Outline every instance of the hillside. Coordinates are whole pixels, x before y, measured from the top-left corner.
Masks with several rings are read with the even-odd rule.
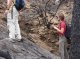
[[[19,21],[21,29],[22,38],[23,36],[24,40],[21,42],[17,42],[13,43],[8,41],[8,39],[6,39],[8,36],[8,30],[6,25],[7,21],[6,23],[6,16],[5,18],[4,13],[6,6],[5,8],[6,2],[6,0],[2,1],[4,0],[0,0],[0,52],[3,52],[1,53],[3,54],[0,53],[1,56],[2,54],[5,55],[4,57],[8,57],[9,55],[7,56],[8,52],[7,54],[7,50],[10,54],[12,58],[13,59],[61,59],[59,58],[61,57],[57,56],[58,54],[58,47],[55,43],[58,39],[58,37],[56,31],[53,29],[47,29],[45,25],[44,25],[42,20],[46,18],[44,18],[45,16],[43,11],[42,15],[40,11],[37,12],[39,12],[38,14],[33,10],[37,10],[35,9],[33,7],[34,6],[36,5],[32,3],[32,9],[30,11],[26,10],[23,11],[23,15],[22,15],[18,18],[20,19]],[[47,18],[49,22],[51,18],[53,23],[53,20],[56,24],[58,22],[54,20],[56,20],[56,17],[53,18],[53,15],[58,15],[59,11],[60,12],[64,13],[65,17],[65,20],[66,18],[67,22],[70,22],[72,17],[73,1],[69,2],[70,5],[68,6],[67,7],[64,1],[59,7],[58,9],[58,5],[54,5],[50,8],[52,9],[52,8],[54,9],[49,12],[51,12],[50,14],[47,10],[46,15],[48,16]],[[44,10],[44,4],[43,6],[39,4],[38,4],[37,8],[39,5],[42,9],[40,10]],[[48,31],[50,31],[50,38],[52,39],[48,40],[49,35]],[[47,5],[50,6],[50,5],[51,4]],[[49,9],[48,6],[47,9]],[[57,55],[53,55],[56,54],[57,54]],[[50,0],[52,1],[54,0]],[[57,13],[56,11],[57,9]],[[42,16],[43,14],[43,18]]]

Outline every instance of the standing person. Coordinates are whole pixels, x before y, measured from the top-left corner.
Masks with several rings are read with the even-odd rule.
[[[59,16],[60,24],[59,22],[59,27],[58,28],[54,25],[52,25],[53,28],[58,31],[59,35],[59,41],[56,43],[59,44],[59,50],[61,58],[62,59],[69,59],[68,53],[67,50],[67,43],[64,33],[65,35],[66,27],[66,22],[64,20],[64,15],[61,13]]]
[[[25,4],[24,0],[7,0],[7,8],[5,12],[5,13],[7,16],[7,24],[9,32],[9,39],[10,41],[14,41],[16,38],[17,41],[21,41],[22,37],[21,36],[20,27],[18,21],[19,14],[20,14],[22,9],[25,5]]]

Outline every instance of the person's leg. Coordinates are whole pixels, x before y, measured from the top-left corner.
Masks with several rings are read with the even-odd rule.
[[[18,18],[19,14],[15,7],[12,9],[14,9],[14,13],[15,17],[14,15],[15,23],[15,33],[16,39],[17,39],[21,40],[21,36],[20,29],[18,21]],[[15,16],[15,14],[16,14],[16,15]]]
[[[61,36],[60,38],[59,36],[59,51],[61,58],[61,59],[65,59],[64,56],[64,43]]]
[[[15,39],[15,30],[14,21],[11,16],[11,12],[7,14],[7,25],[9,32],[9,38],[14,39]]]
[[[67,40],[68,39],[64,38],[65,39],[64,44],[64,53],[65,59],[69,59],[69,54],[67,48],[68,42],[67,44]]]
[[[67,49],[67,42],[65,37],[63,36],[61,37],[59,37],[59,44],[60,42],[59,46],[59,50],[61,57],[61,59],[69,59],[69,55]]]
[[[16,30],[16,38],[20,40],[21,40],[21,36],[20,29],[18,21],[15,22],[16,27],[15,32]]]

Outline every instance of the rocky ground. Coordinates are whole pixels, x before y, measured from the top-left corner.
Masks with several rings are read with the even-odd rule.
[[[60,57],[55,55],[50,52],[52,52],[56,54],[57,51],[58,53],[58,46],[55,45],[54,40],[56,41],[57,40],[56,36],[55,38],[56,34],[55,33],[55,36],[54,36],[51,30],[51,35],[50,33],[52,39],[49,40],[51,41],[47,40],[48,36],[48,32],[47,35],[45,35],[43,34],[49,30],[44,30],[44,27],[42,26],[38,27],[40,26],[33,26],[32,28],[32,23],[29,24],[28,22],[28,26],[25,25],[26,23],[23,19],[22,17],[20,21],[19,21],[21,29],[22,35],[24,39],[22,42],[14,42],[16,43],[9,42],[7,38],[8,38],[8,30],[6,24],[6,17],[5,19],[3,14],[5,9],[5,5],[6,5],[4,1],[2,0],[0,0],[0,54],[1,58],[0,59],[5,59],[1,57],[5,57],[7,59],[11,59],[9,58],[16,59],[60,59]],[[69,8],[68,6],[65,5],[67,4],[63,4],[60,6],[56,15],[58,15],[59,11],[60,12],[64,13],[66,19],[70,22],[72,16],[73,2],[68,4],[70,4]],[[37,21],[34,21],[33,24],[36,25]],[[54,17],[53,21],[55,19]],[[30,29],[32,30],[29,30]],[[29,32],[31,33],[28,33]]]
[[[25,26],[29,29],[29,28],[32,29],[29,31],[29,33],[26,31],[26,33],[28,33],[29,36],[33,38],[32,40],[34,42],[40,46],[48,50],[48,51],[51,51],[52,53],[59,54],[55,52],[58,52],[58,46],[55,43],[58,40],[58,36],[57,34],[56,31],[54,31],[54,29],[45,29],[45,27],[44,26],[38,26],[38,22],[34,20],[34,22],[33,23],[30,22],[29,23],[28,25]],[[71,24],[71,19],[72,19],[73,1],[70,2],[68,3],[63,2],[63,3],[59,6],[58,11],[57,11],[56,16],[58,16],[59,13],[63,13],[65,17],[65,19],[68,24]],[[52,20],[51,22],[58,23],[58,22],[55,16]],[[49,31],[50,31],[50,40],[48,40],[48,37],[49,37]],[[54,5],[54,9],[56,9],[57,6]],[[48,20],[50,20],[50,17],[48,17]],[[25,28],[23,28],[23,26],[21,26],[23,28],[23,31]],[[56,10],[54,10],[54,13]],[[24,21],[23,23],[25,23]],[[32,25],[34,25],[33,27]],[[30,27],[28,28],[28,27]]]

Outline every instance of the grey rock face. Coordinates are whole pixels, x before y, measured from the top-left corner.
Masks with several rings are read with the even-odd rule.
[[[29,40],[29,39],[27,39],[24,37],[24,41],[23,42],[15,42],[15,43],[10,42],[8,39],[5,38],[8,38],[8,30],[7,30],[6,22],[3,21],[2,23],[0,19],[0,59],[61,59],[58,56],[51,54],[50,52],[44,49],[41,48],[37,45]],[[0,0],[0,3],[4,2],[4,0]],[[3,7],[0,7],[0,8],[3,8]],[[3,1],[1,2],[1,1]],[[6,1],[6,0],[5,0]],[[3,4],[2,4],[3,5]],[[6,5],[6,4],[5,4]]]
[[[6,39],[0,40],[0,52],[2,52],[2,54],[0,53],[1,58],[2,57],[5,57],[7,59],[7,58],[12,59],[59,59],[59,57],[55,55],[52,54],[46,50],[41,48],[27,39],[25,38],[23,39],[26,39],[22,42],[17,42],[13,43],[9,41],[7,40],[9,39]],[[2,55],[4,56],[1,56]]]

